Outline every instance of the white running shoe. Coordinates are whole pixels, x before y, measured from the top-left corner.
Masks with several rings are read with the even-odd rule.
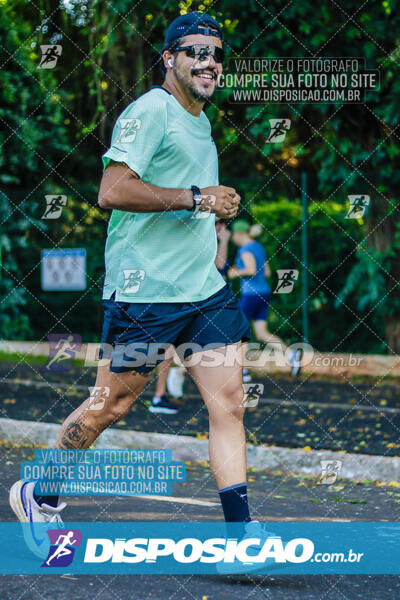
[[[183,394],[183,386],[184,382],[185,370],[181,367],[171,367],[168,374],[167,381],[167,389],[171,396],[175,398],[181,398]]]
[[[21,523],[30,523],[29,527],[22,527],[25,541],[30,550],[37,556],[44,559],[48,554],[50,546],[50,542],[47,535],[43,536],[43,526],[35,527],[35,523],[50,523],[54,524],[54,528],[63,528],[63,522],[59,513],[66,507],[66,503],[62,503],[56,508],[44,503],[40,505],[36,502],[33,493],[35,482],[28,482],[20,480],[12,485],[9,495],[9,502],[13,511]]]
[[[263,571],[266,567],[271,568],[275,568],[285,563],[276,563],[273,558],[268,558],[263,562],[251,562],[250,558],[248,562],[244,563],[244,562],[237,560],[232,563],[228,563],[220,562],[216,564],[216,569],[219,574],[241,574],[254,573],[258,571]],[[245,534],[240,541],[253,538],[260,539],[260,544],[247,546],[246,553],[249,557],[254,556],[258,556],[262,547],[268,538],[273,538],[281,541],[281,536],[279,536],[275,533],[266,530],[264,525],[258,521],[254,520],[244,524]]]

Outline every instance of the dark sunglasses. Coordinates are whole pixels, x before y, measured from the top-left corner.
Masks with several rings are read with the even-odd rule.
[[[216,63],[222,63],[225,57],[225,53],[222,48],[211,45],[197,44],[187,46],[179,46],[173,50],[174,52],[185,51],[186,56],[197,60],[202,61],[209,57],[209,56],[213,56]]]

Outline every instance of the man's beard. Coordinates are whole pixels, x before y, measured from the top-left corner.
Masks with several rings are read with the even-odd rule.
[[[191,93],[195,100],[205,102],[211,99],[215,92],[216,86],[214,88],[209,94],[205,94],[197,89],[194,82],[191,78],[183,76],[175,69],[175,75],[180,83]],[[190,73],[190,77],[197,72],[195,71]]]

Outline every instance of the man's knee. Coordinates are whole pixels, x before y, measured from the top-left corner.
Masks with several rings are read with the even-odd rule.
[[[232,417],[238,420],[242,420],[245,411],[244,394],[243,385],[233,386],[225,387],[217,397],[213,406],[212,416],[218,419],[226,419],[228,417]]]

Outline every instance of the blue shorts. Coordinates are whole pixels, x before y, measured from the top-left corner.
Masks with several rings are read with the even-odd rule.
[[[244,314],[249,322],[257,320],[267,321],[268,310],[271,299],[271,293],[265,293],[263,294],[246,294],[242,295],[240,302],[240,306]]]
[[[133,370],[143,374],[151,372],[155,366],[165,359],[165,351],[169,345],[179,346],[185,344],[185,358],[207,346],[216,348],[235,343],[241,340],[246,341],[251,337],[249,324],[241,311],[239,303],[228,283],[223,288],[205,300],[182,303],[140,303],[118,302],[113,299],[103,300],[104,310],[104,318],[99,358],[111,358],[110,371],[119,373]]]

